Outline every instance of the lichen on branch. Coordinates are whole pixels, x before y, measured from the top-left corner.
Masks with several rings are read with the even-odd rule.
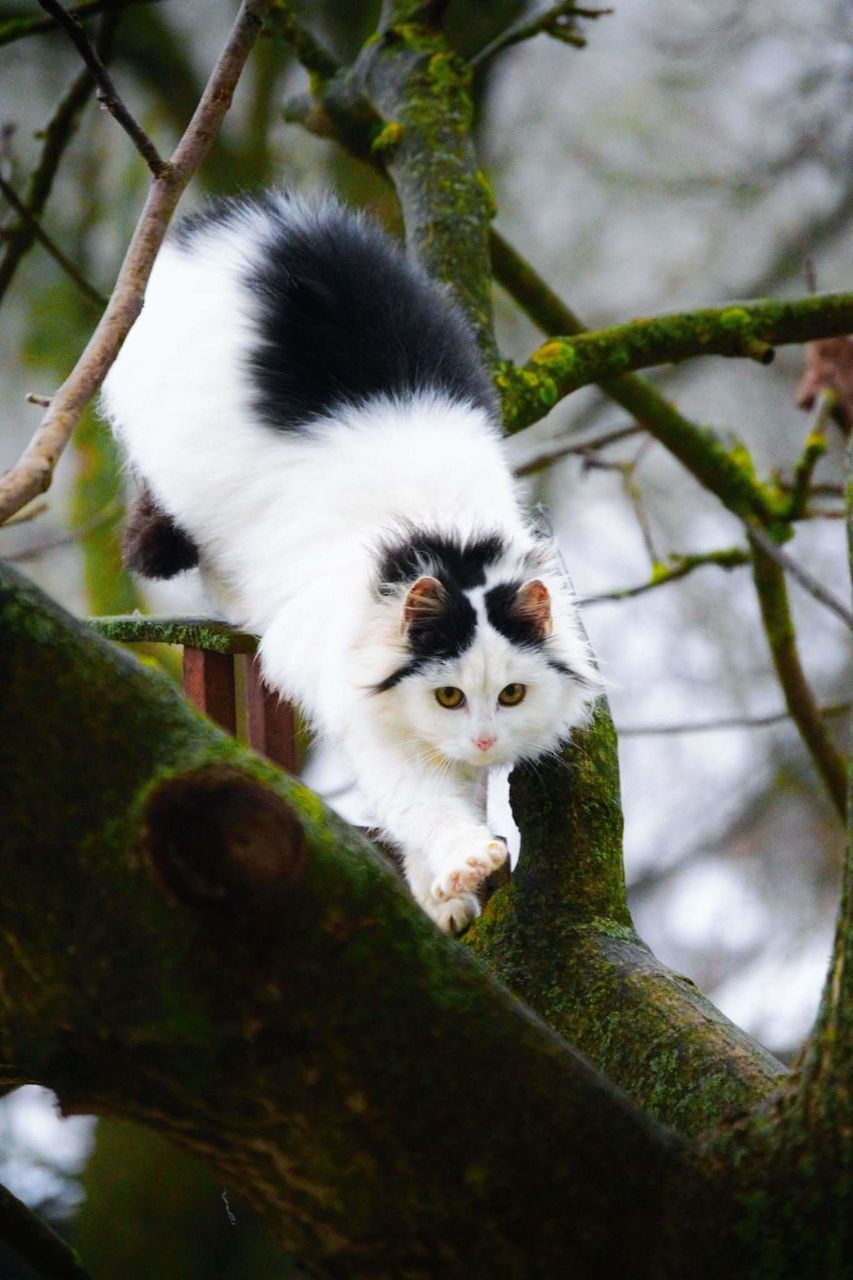
[[[505,363],[495,377],[503,397],[505,414],[514,431],[539,419],[563,397],[585,385],[609,380],[631,371],[700,356],[715,355],[752,358],[767,364],[776,346],[844,333],[853,327],[853,294],[839,293],[788,301],[756,301],[636,320],[603,330],[570,337],[553,337],[535,351],[520,369]]]

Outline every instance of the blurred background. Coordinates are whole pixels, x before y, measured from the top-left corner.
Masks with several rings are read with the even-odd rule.
[[[847,0],[766,0],[758,7],[728,0],[614,0],[614,11],[582,26],[588,47],[579,49],[539,36],[485,61],[477,75],[478,145],[500,209],[495,225],[592,328],[657,312],[759,296],[790,296],[853,285],[853,10]],[[628,876],[637,928],[661,959],[696,982],[722,1010],[786,1061],[794,1058],[814,1015],[830,951],[844,835],[783,704],[761,627],[749,568],[703,567],[678,582],[622,599],[602,598],[650,582],[654,564],[671,556],[744,545],[740,526],[657,445],[638,433],[592,454],[576,450],[524,482],[556,528],[609,689],[620,740]],[[49,395],[77,358],[108,294],[147,188],[146,170],[129,142],[79,85],[79,57],[57,32],[12,39],[12,19],[42,16],[35,0],[0,4],[0,174],[23,198],[33,194],[33,171],[44,177],[46,146],[68,116],[75,122],[39,217],[76,267],[75,281],[38,242],[18,260],[10,249],[17,214],[0,199],[1,469],[13,464],[40,419],[26,393]],[[46,1091],[30,1086],[0,1102],[0,1180],[75,1238],[94,1274],[157,1277],[297,1275],[260,1235],[233,1188],[218,1188],[195,1162],[129,1125],[58,1116]],[[122,573],[118,547],[125,484],[111,442],[93,413],[77,433],[37,518],[0,531],[0,551],[76,614],[204,611],[192,577],[155,592]],[[280,37],[268,36],[257,44],[220,140],[181,207],[186,210],[212,192],[252,190],[273,181],[302,189],[335,190],[398,228],[394,198],[373,172],[282,119],[281,103],[306,88],[307,78]],[[130,108],[167,155],[188,119],[237,8],[225,0],[139,0],[105,34],[113,74]],[[690,418],[745,440],[761,474],[790,475],[812,422],[794,403],[803,349],[782,347],[772,367],[711,358],[650,375]],[[831,428],[812,519],[801,522],[790,552],[837,596],[849,598],[841,504],[843,441]],[[849,696],[849,645],[843,624],[792,582],[790,589],[803,662],[820,706],[843,704]],[[572,446],[631,425],[623,411],[590,388],[571,397],[511,445],[519,468],[563,442]],[[307,0],[292,7],[342,61],[374,27],[379,5],[361,0]],[[453,0],[449,22],[459,49],[471,56],[508,24],[546,7],[505,0]],[[525,358],[542,338],[498,288],[495,303],[501,347],[512,358]],[[0,1249],[0,1278],[30,1275]],[[829,721],[840,741],[846,719]]]

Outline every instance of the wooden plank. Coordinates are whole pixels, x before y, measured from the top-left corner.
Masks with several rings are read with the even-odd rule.
[[[186,696],[196,707],[232,735],[236,732],[235,676],[233,655],[188,647],[183,648],[183,685]]]
[[[258,659],[249,657],[246,661],[246,685],[247,729],[249,745],[288,772],[295,773],[299,770],[296,740],[296,722],[294,708],[284,701],[264,684]]]

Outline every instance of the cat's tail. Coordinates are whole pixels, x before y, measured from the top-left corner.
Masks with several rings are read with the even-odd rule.
[[[123,558],[127,567],[147,578],[168,579],[183,571],[197,567],[199,563],[199,549],[192,539],[159,504],[147,484],[143,482],[139,492],[131,505],[122,541]]]

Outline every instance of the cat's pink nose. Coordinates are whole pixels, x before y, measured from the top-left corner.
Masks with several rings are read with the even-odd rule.
[[[496,740],[496,736],[485,736],[474,739],[474,743],[476,747],[483,751],[490,749],[495,744]]]

